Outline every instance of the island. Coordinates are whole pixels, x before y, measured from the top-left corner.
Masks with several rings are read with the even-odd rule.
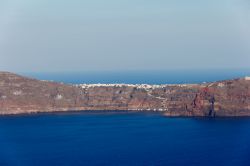
[[[0,114],[2,115],[47,112],[78,111],[96,111],[100,110],[105,111],[154,111],[161,112],[167,116],[204,116],[209,117],[246,116],[250,116],[250,77],[239,78],[237,79],[198,84],[168,84],[160,85],[138,84],[67,84],[50,81],[39,80],[22,76],[8,72],[0,72]]]

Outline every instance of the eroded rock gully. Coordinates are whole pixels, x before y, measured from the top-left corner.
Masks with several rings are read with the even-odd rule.
[[[136,85],[128,84],[89,84],[71,85],[60,83],[45,81],[41,81],[34,79],[24,77],[8,72],[0,72],[0,114],[13,114],[39,112],[67,111],[100,110],[106,110],[155,111],[159,111],[168,116],[249,116],[250,114],[250,81],[249,77],[231,80],[220,81],[211,83],[197,84],[163,85],[154,85],[140,84]]]

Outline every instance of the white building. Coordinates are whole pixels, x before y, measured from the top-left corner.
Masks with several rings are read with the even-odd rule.
[[[246,80],[250,81],[250,77],[248,76],[246,76],[245,79]]]

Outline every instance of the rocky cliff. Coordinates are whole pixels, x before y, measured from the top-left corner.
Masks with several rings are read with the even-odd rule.
[[[238,79],[214,82],[213,83],[195,84],[169,85],[152,85],[142,84],[138,85],[122,84],[91,84],[69,85],[60,83],[45,81],[41,81],[24,77],[14,74],[6,72],[0,72],[0,114],[13,114],[39,112],[65,111],[96,110],[114,110],[161,111],[168,116],[250,116],[250,81],[249,77]]]

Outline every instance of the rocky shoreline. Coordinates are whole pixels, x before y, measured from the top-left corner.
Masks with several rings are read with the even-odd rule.
[[[250,116],[250,78],[248,77],[231,80],[220,81],[211,83],[197,84],[181,84],[159,85],[137,84],[83,84],[73,85],[33,79],[7,72],[0,72],[0,115],[45,112],[82,111],[86,110],[91,111],[103,110],[118,111],[156,111],[161,112],[167,116],[206,116],[213,117],[218,116],[222,117],[233,116]]]

